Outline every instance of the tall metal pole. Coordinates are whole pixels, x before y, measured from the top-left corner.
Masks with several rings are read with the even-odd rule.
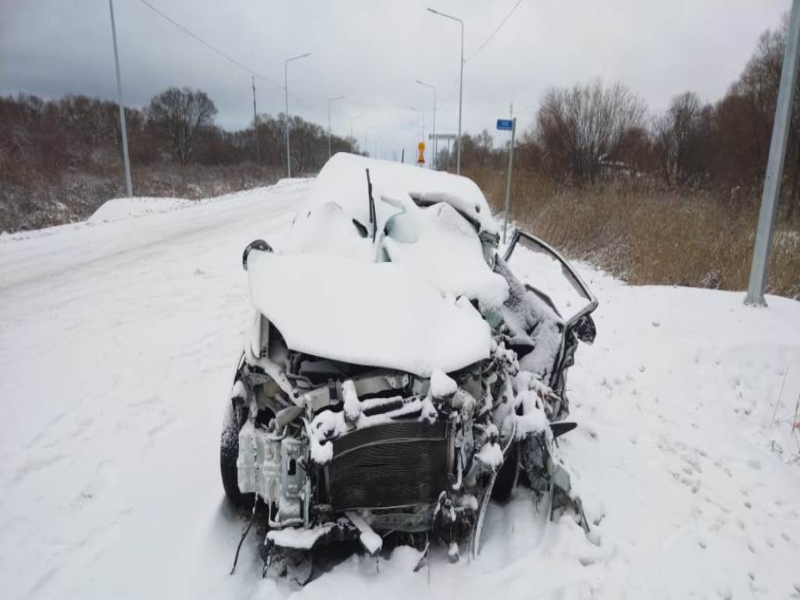
[[[290,142],[290,123],[288,103],[288,59],[285,62],[285,122],[287,166],[287,177],[291,179],[291,165]]]
[[[436,90],[435,86],[431,85],[419,80],[415,80],[418,84],[433,90],[433,142],[432,149],[433,155],[433,159],[431,162],[431,168],[435,169],[436,168],[438,141],[436,137]]]
[[[428,11],[436,15],[441,16],[459,22],[461,29],[461,56],[460,60],[459,93],[459,108],[458,127],[457,150],[457,174],[460,174],[461,160],[461,129],[462,123],[463,89],[463,77],[464,55],[464,24],[462,20],[454,16],[443,13],[431,8],[427,8]]]
[[[433,117],[433,130],[434,140],[433,149],[434,155],[432,163],[434,170],[438,169],[437,168],[438,156],[438,139],[436,136],[436,90],[434,86],[433,90],[434,94]]]
[[[368,126],[365,128],[364,137],[364,151],[365,155],[368,155],[368,131],[374,126]]]
[[[113,5],[113,1],[109,0],[109,4],[113,42],[118,100],[123,148],[123,154],[127,196],[132,198],[132,185],[129,158],[127,135],[121,79],[117,45],[115,23]]]
[[[449,168],[451,155],[451,142],[449,138],[448,137],[447,156],[446,168],[445,170],[449,172]]]
[[[331,158],[332,152],[331,138],[332,134],[331,123],[331,103],[340,100],[344,98],[344,96],[340,96],[334,98],[328,99],[328,149],[329,159]]]
[[[460,175],[461,171],[461,148],[462,114],[463,88],[463,77],[464,55],[464,22],[459,20],[461,27],[461,57],[460,61],[459,96],[459,108],[458,129],[457,152],[457,174]]]
[[[287,169],[287,176],[291,179],[291,163],[290,140],[290,120],[288,100],[288,64],[293,61],[310,56],[310,52],[305,54],[296,56],[285,60],[285,96],[286,136]]]
[[[762,196],[762,200],[756,234],[748,290],[744,304],[766,306],[764,295],[768,279],[769,256],[772,240],[779,196],[792,108],[798,62],[800,30],[800,0],[793,0],[776,108],[774,123]]]
[[[256,97],[256,89],[254,83],[254,76],[252,76],[253,105],[254,111],[254,130],[256,145],[257,153],[257,157],[259,164],[261,159],[260,150],[260,146],[258,133],[257,126],[258,122],[257,120]]]
[[[507,184],[505,204],[505,210],[503,232],[503,243],[506,243],[506,237],[507,227],[510,209],[510,197],[513,166],[513,157],[515,140],[516,118],[513,118],[512,123],[511,141],[509,153],[509,162],[507,178]]]
[[[411,110],[420,113],[421,117],[421,129],[420,140],[424,142],[424,132],[425,128],[424,123],[424,111],[413,107],[410,107]]]

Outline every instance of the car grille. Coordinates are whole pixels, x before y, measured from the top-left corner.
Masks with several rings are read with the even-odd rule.
[[[447,422],[428,423],[416,421],[395,421],[358,430],[343,436],[334,441],[332,461],[328,464],[327,488],[330,505],[336,511],[376,508],[399,508],[435,502],[448,485],[448,474],[452,472],[452,436]]]

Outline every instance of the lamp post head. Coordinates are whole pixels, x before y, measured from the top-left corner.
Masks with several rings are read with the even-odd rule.
[[[292,57],[288,59],[286,59],[285,63],[287,63],[304,58],[312,55],[310,54],[312,53],[306,53],[304,54]]]
[[[427,11],[431,12],[433,14],[454,20],[460,22],[463,26],[463,21],[460,19],[454,16],[444,13],[441,12],[429,7],[427,7]]]

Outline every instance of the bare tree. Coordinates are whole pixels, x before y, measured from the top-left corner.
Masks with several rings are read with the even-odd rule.
[[[478,161],[480,166],[487,166],[487,163],[493,148],[493,138],[485,128],[481,133],[474,137]]]
[[[196,152],[201,130],[213,124],[213,120],[218,111],[213,102],[204,92],[187,88],[180,89],[172,87],[152,98],[147,110],[148,119],[157,132],[169,140],[177,157],[181,164],[187,164]]]
[[[686,92],[673,98],[667,112],[653,120],[653,131],[655,139],[655,149],[665,181],[668,186],[681,186],[687,183],[690,177],[698,174],[700,154],[702,150],[703,126],[703,117],[704,106],[695,92]]]
[[[579,183],[594,180],[599,174],[604,163],[625,159],[620,154],[623,139],[629,130],[641,127],[646,111],[644,103],[623,85],[618,83],[606,88],[598,78],[586,85],[577,85],[571,89],[550,89],[545,95],[537,115],[536,126],[536,137],[543,154],[543,160],[546,167],[555,174],[566,174]]]

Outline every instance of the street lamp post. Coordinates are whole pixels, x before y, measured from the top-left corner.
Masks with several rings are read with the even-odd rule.
[[[125,176],[126,180],[126,192],[128,197],[132,197],[132,187],[128,147],[122,87],[117,46],[115,23],[112,0],[109,0],[109,5],[111,21],[113,44],[116,73],[116,79],[121,130]]]
[[[762,195],[762,199],[756,233],[748,289],[745,304],[760,306],[766,306],[764,294],[768,280],[769,258],[784,166],[785,154],[792,114],[793,100],[798,64],[800,60],[800,0],[793,0],[790,16],[772,134]]]
[[[410,107],[411,110],[420,113],[421,117],[421,138],[424,142],[425,126],[424,116],[424,112],[423,110],[412,107]]]
[[[350,137],[353,138],[354,134],[353,124],[355,120],[359,119],[363,115],[357,115],[351,117]]]
[[[456,17],[443,13],[431,8],[427,8],[428,11],[436,15],[444,17],[459,22],[461,29],[461,52],[459,86],[459,110],[458,127],[457,150],[457,174],[460,174],[461,158],[461,135],[462,113],[463,85],[464,46],[464,24],[462,20]]]
[[[287,174],[288,178],[291,178],[291,164],[290,141],[290,121],[288,99],[288,63],[300,59],[310,56],[310,53],[306,53],[285,60],[285,95],[286,141],[287,165]]]
[[[364,137],[364,151],[365,155],[368,155],[368,131],[374,126],[370,125],[365,128]]]
[[[413,107],[410,107],[411,110],[420,113],[421,117],[421,140],[424,141],[425,130],[424,119],[424,111]]]
[[[438,159],[438,141],[436,137],[436,87],[419,80],[415,80],[417,84],[427,87],[433,90],[433,159],[431,162],[431,167],[436,170],[436,163]]]
[[[329,160],[332,154],[331,139],[332,134],[331,125],[331,104],[336,101],[340,100],[344,98],[344,96],[339,96],[334,98],[328,99],[328,146]]]

